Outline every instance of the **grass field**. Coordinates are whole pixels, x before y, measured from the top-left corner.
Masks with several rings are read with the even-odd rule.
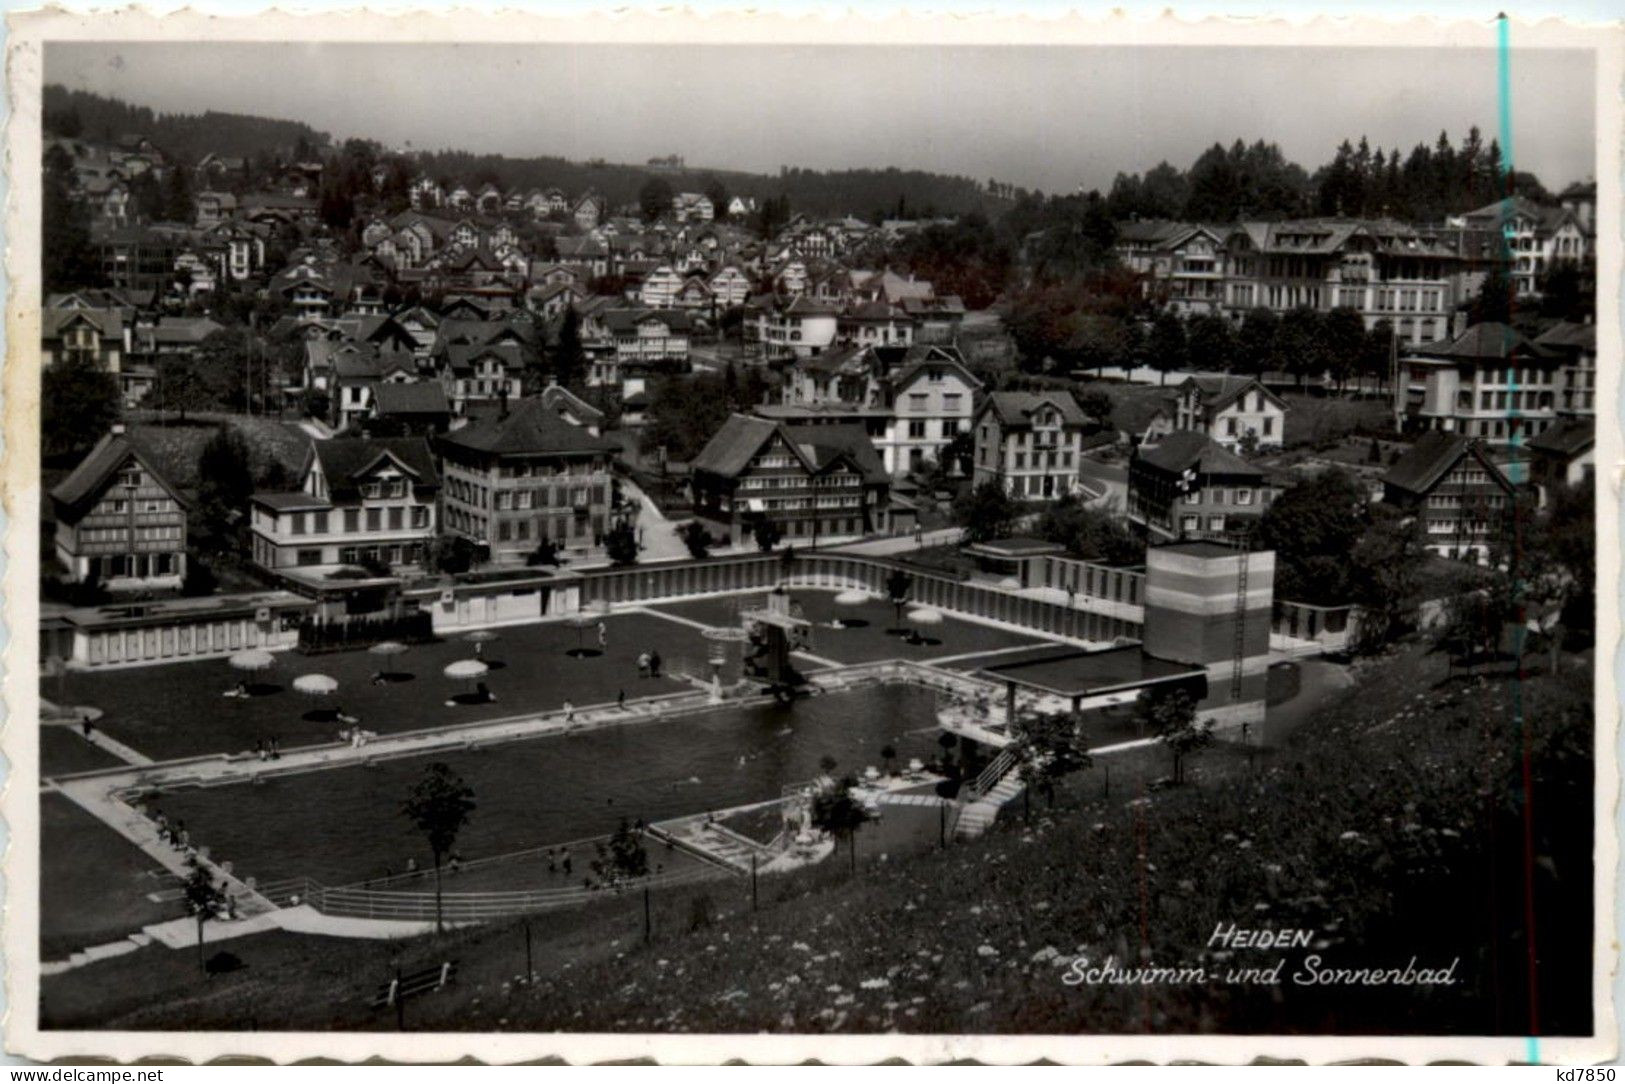
[[[43,779],[58,775],[121,766],[124,762],[82,738],[73,727],[66,725],[42,725],[38,728],[40,747],[40,773]]]
[[[457,639],[421,646],[390,660],[388,669],[412,673],[411,681],[374,686],[368,680],[381,661],[363,650],[306,657],[292,651],[278,654],[276,666],[259,677],[280,691],[246,700],[222,698],[241,676],[220,659],[69,676],[66,697],[70,703],[99,706],[107,713],[98,725],[109,734],[156,760],[253,749],[257,741],[277,737],[282,748],[336,740],[341,723],[305,716],[340,705],[371,731],[389,733],[558,708],[568,699],[578,706],[614,701],[623,688],[630,699],[690,688],[670,678],[639,678],[635,657],[643,650],[659,650],[665,658],[704,650],[697,630],[642,613],[607,617],[608,648],[602,656],[578,659],[566,655],[579,641],[596,649],[596,634],[553,622],[500,629],[498,640],[483,647],[483,657],[494,666],[486,682],[498,699],[493,704],[445,706],[448,697],[469,691],[472,683],[445,678],[441,670],[452,661],[472,657],[473,645]],[[340,682],[336,697],[312,698],[291,690],[292,679],[304,673],[325,673]]]
[[[154,903],[146,895],[176,886],[175,882],[131,844],[59,793],[41,795],[41,850],[50,859],[40,864],[40,927],[42,960],[65,958],[73,950],[118,939],[145,925],[181,916],[186,912],[179,902]]]

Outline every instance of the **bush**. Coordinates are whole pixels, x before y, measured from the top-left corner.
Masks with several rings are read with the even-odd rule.
[[[211,595],[216,591],[218,584],[217,578],[208,566],[194,556],[188,561],[187,569],[182,581],[181,590],[182,597],[201,597]]]
[[[231,952],[222,950],[215,953],[207,959],[205,966],[206,972],[212,975],[234,972],[243,969],[245,965],[239,956]]]

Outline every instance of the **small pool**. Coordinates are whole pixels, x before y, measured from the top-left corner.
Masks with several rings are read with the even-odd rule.
[[[346,767],[245,784],[179,791],[162,797],[157,804],[169,817],[184,819],[195,844],[209,847],[213,859],[232,861],[235,873],[264,881],[302,875],[337,885],[403,871],[409,858],[428,866],[428,847],[399,810],[429,760],[445,760],[470,784],[478,806],[458,842],[458,852],[467,860],[597,836],[613,830],[622,817],[652,821],[778,797],[785,785],[815,778],[825,755],[836,758],[839,773],[881,765],[880,749],[891,744],[903,762],[936,754],[935,694],[901,684],[816,696],[788,705],[763,705],[556,737],[523,740],[474,752],[457,752],[385,762],[374,768]]]

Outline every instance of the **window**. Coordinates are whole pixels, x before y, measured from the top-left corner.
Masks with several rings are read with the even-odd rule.
[[[947,393],[943,395],[944,410],[950,412],[956,412],[961,409],[962,395],[957,393]]]
[[[1226,420],[1226,434],[1230,436],[1235,436],[1237,432],[1237,419],[1234,417],[1228,417]]]
[[[382,526],[381,509],[377,508],[368,508],[366,511],[366,529],[370,532],[375,532],[380,530]]]
[[[1262,421],[1262,433],[1265,437],[1273,435],[1273,417],[1266,416]]]
[[[389,529],[393,531],[401,530],[404,524],[404,509],[399,506],[395,506],[388,509],[388,517]]]
[[[429,509],[425,506],[416,506],[412,508],[411,522],[412,528],[426,528],[429,524]]]
[[[360,517],[359,510],[355,509],[345,509],[343,512],[343,521],[345,533],[355,533],[359,531],[360,527]]]
[[[329,515],[327,511],[319,511],[312,514],[314,522],[312,529],[312,533],[323,534],[328,533],[329,527]]]
[[[306,526],[304,512],[295,512],[290,515],[291,533],[294,535],[304,535]]]
[[[910,393],[908,397],[909,401],[909,410],[916,412],[922,412],[928,409],[928,396],[924,393]]]
[[[296,563],[300,566],[310,566],[322,564],[322,551],[319,547],[309,549],[299,549],[296,553]]]
[[[1240,505],[1250,505],[1253,501],[1253,490],[1245,488],[1238,488],[1236,492],[1236,503]]]
[[[926,438],[926,422],[923,420],[914,420],[909,422],[909,427],[908,434],[910,438],[915,439]]]
[[[341,548],[339,552],[339,558],[341,563],[348,564],[355,564],[358,560],[358,556],[356,547],[351,546]]]

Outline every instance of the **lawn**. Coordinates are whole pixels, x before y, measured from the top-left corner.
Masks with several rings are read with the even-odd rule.
[[[75,950],[119,939],[143,926],[185,915],[180,902],[155,903],[147,895],[175,887],[174,880],[133,845],[61,794],[41,795],[41,852],[50,858],[40,864],[40,909],[41,959],[62,959]]]
[[[622,689],[630,699],[691,688],[669,677],[640,679],[635,659],[642,650],[658,650],[668,662],[686,656],[703,657],[704,645],[696,629],[635,612],[606,618],[607,652],[592,658],[572,658],[565,653],[580,642],[596,650],[596,633],[553,622],[498,629],[498,640],[483,647],[483,656],[493,667],[486,683],[498,699],[491,704],[446,706],[446,698],[470,691],[471,684],[442,676],[447,663],[474,655],[473,645],[456,638],[415,648],[389,660],[388,669],[413,674],[411,681],[374,686],[369,681],[382,660],[361,650],[306,657],[296,652],[279,653],[275,667],[260,678],[278,691],[244,700],[222,698],[242,676],[219,659],[91,673],[73,673],[67,678],[67,702],[100,707],[107,713],[98,725],[109,734],[155,760],[253,749],[256,742],[276,737],[282,748],[337,740],[340,725],[323,714],[337,704],[378,734],[558,709],[567,699],[577,706],[614,701]],[[325,673],[340,682],[336,697],[312,698],[291,690],[292,679],[304,673]]]
[[[38,729],[39,736],[40,772],[42,779],[52,776],[121,766],[124,762],[81,737],[76,728],[68,725],[41,725]]]
[[[1302,445],[1330,447],[1354,435],[1365,437],[1391,435],[1393,428],[1391,403],[1383,399],[1346,399],[1287,392],[1282,395],[1287,405],[1283,445],[1289,448]]]
[[[896,612],[889,602],[874,600],[855,606],[838,605],[830,591],[793,590],[792,599],[801,604],[803,616],[814,624],[810,653],[846,665],[897,658],[925,661],[974,652],[982,652],[1044,642],[1039,638],[945,615],[942,624],[920,627],[925,637],[938,642],[915,646],[885,631],[896,624]],[[661,605],[657,609],[710,625],[737,627],[739,607],[750,608],[760,603],[761,594],[714,597]],[[829,626],[837,618],[850,623],[865,622],[861,626],[836,629]]]
[[[928,757],[935,749],[935,696],[909,686],[885,686],[811,697],[791,704],[722,708],[707,714],[521,741],[478,750],[331,769],[229,786],[173,791],[155,800],[169,818],[184,821],[195,843],[210,846],[212,858],[233,861],[236,872],[266,880],[303,875],[334,885],[402,873],[410,859],[427,869],[431,862],[425,844],[399,809],[428,760],[446,761],[474,789],[477,806],[456,847],[465,861],[596,837],[614,830],[622,819],[650,822],[778,798],[785,785],[814,779],[825,756],[834,757],[843,772],[880,764],[880,748],[892,744],[901,758]],[[584,853],[576,847],[574,876],[586,874]]]

